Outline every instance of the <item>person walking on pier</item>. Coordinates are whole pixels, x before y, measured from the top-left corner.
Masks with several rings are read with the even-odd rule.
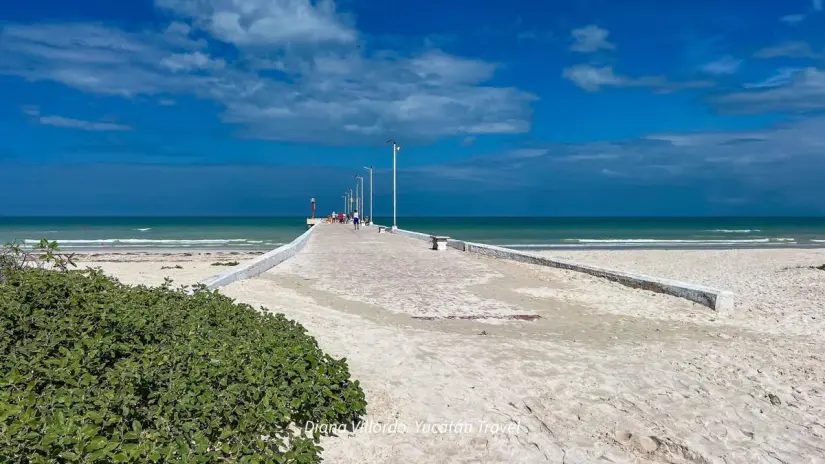
[[[357,231],[360,227],[359,220],[359,214],[357,210],[356,209],[353,213],[353,221],[354,227]]]

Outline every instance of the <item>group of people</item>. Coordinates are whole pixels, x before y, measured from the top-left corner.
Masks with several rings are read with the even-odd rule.
[[[352,223],[355,229],[359,229],[362,221],[359,214],[358,210],[355,210],[351,213],[339,213],[333,212],[327,219],[327,223],[336,223],[347,224]],[[368,224],[371,218],[367,217],[363,221]]]

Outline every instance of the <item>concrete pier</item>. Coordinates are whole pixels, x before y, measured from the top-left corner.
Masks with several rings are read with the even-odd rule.
[[[379,234],[376,228],[365,227],[356,231],[351,225],[321,224],[316,227],[300,252],[261,276],[270,279],[298,279],[312,281],[314,289],[373,305],[391,313],[426,319],[537,320],[563,310],[578,314],[586,312],[580,305],[570,303],[569,293],[586,281],[590,285],[605,286],[616,285],[601,279],[579,276],[570,272],[530,265],[458,251],[452,248],[441,251],[434,251],[430,243],[397,234]],[[701,311],[696,305],[674,297],[670,303],[677,310],[692,312]],[[629,296],[646,297],[650,292],[627,289]]]
[[[761,462],[765,449],[784,457],[785,462],[801,462],[813,454],[814,433],[805,428],[804,411],[774,407],[760,396],[742,393],[765,391],[756,374],[739,374],[739,366],[770,366],[779,355],[782,368],[799,357],[795,344],[781,349],[788,340],[719,324],[705,306],[672,296],[634,288],[586,273],[502,259],[452,248],[435,252],[427,241],[365,227],[355,231],[352,225],[322,224],[313,228],[300,252],[260,275],[219,288],[221,292],[243,303],[281,313],[303,324],[327,354],[347,358],[353,378],[360,380],[368,399],[367,423],[378,427],[323,439],[324,458],[330,462],[389,463],[498,462],[683,462],[688,455],[692,462],[715,462],[724,455],[732,462]],[[451,426],[443,432],[429,434],[422,426]],[[381,431],[381,426],[400,425],[404,431]],[[762,439],[747,440],[741,429]],[[736,433],[744,438],[733,440],[722,438]]]

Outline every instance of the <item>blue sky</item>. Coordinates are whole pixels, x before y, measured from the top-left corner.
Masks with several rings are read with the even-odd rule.
[[[139,0],[124,2],[33,0],[6,5],[0,14],[0,215],[304,214],[309,197],[316,197],[321,211],[340,209],[341,197],[365,165],[375,165],[376,216],[391,214],[391,151],[386,139],[399,140],[399,215],[825,215],[825,11],[822,0],[661,2],[649,0],[544,2],[520,0],[392,1],[338,0]]]

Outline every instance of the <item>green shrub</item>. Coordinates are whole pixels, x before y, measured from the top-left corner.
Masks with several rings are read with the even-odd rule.
[[[304,431],[301,424],[350,424],[365,412],[365,396],[357,381],[351,381],[345,359],[337,360],[322,352],[303,327],[281,315],[264,314],[203,287],[190,296],[184,289],[134,287],[123,285],[95,270],[58,272],[39,268],[6,268],[0,288],[0,462],[294,462],[298,463],[319,462],[318,434]]]

